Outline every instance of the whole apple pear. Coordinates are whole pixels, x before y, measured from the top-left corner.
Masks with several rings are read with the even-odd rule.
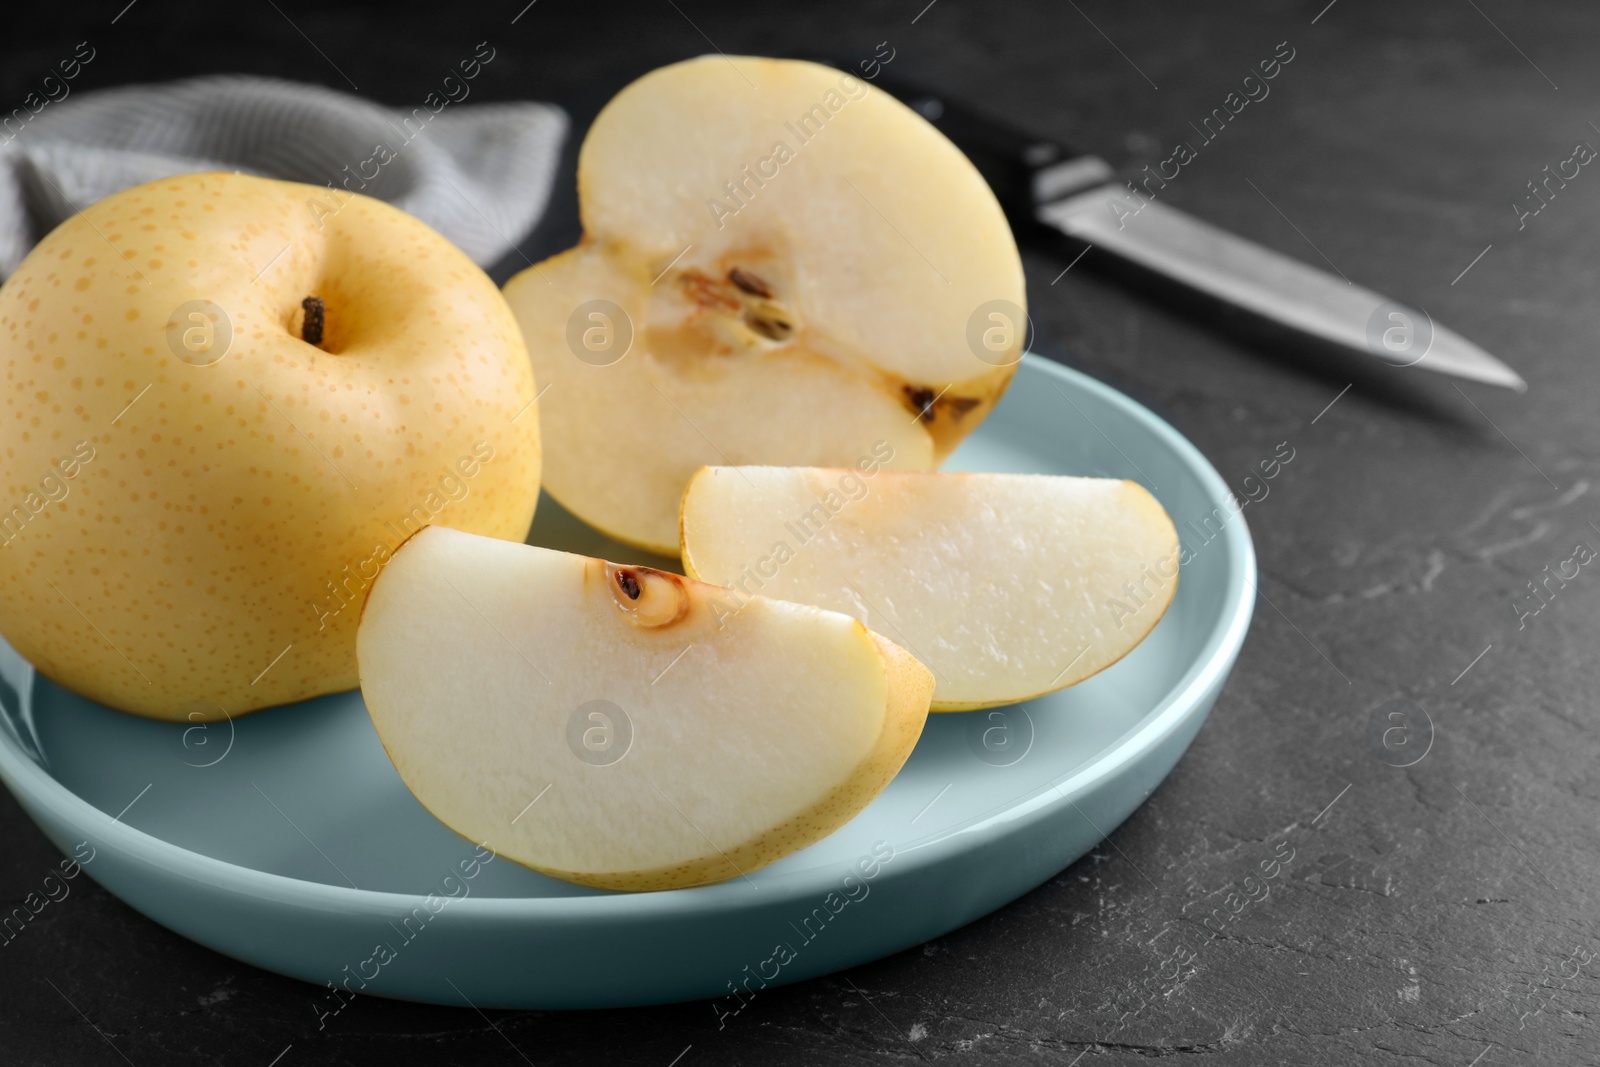
[[[339,190],[228,173],[173,177],[130,189],[91,205],[46,236],[0,289],[0,633],[46,676],[101,703],[158,719],[207,721],[356,686],[356,627],[368,587],[397,547],[425,524],[522,541],[537,503],[541,457],[534,377],[518,326],[492,281],[460,251],[422,222],[382,202]]]

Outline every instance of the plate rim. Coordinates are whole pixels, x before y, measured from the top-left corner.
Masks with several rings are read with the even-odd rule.
[[[1011,832],[1074,806],[1073,798],[1156,748],[1205,702],[1207,692],[1220,688],[1238,658],[1253,614],[1256,555],[1242,509],[1219,532],[1231,572],[1221,609],[1191,667],[1139,721],[1098,756],[1027,793],[958,824],[894,846],[896,877],[912,875],[967,850],[972,834],[987,835],[1002,823],[1011,824]],[[282,907],[357,917],[395,913],[423,905],[428,894],[347,887],[258,870],[197,852],[117,820],[68,788],[23,751],[20,737],[0,729],[0,776],[26,811],[37,804],[56,822],[88,835],[126,860],[157,867],[173,878],[203,884],[211,891],[244,895]],[[620,913],[636,920],[767,907],[777,894],[747,889],[741,878],[708,885],[640,893],[537,897],[466,897],[451,909],[456,922],[586,921]],[[1215,468],[1188,438],[1157,414],[1119,390],[1079,370],[1030,352],[1022,360],[1030,369],[1058,377],[1131,416],[1175,452],[1218,505],[1234,495]],[[766,890],[778,889],[784,898],[832,890],[839,871],[832,865],[817,865],[771,875]]]

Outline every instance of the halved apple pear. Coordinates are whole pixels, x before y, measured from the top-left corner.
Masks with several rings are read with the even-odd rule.
[[[691,886],[744,875],[833,832],[860,811],[896,775],[920,736],[933,686],[932,675],[911,656],[846,615],[777,601],[754,599],[735,615],[719,610],[729,592],[672,574],[432,527],[415,534],[394,556],[372,587],[357,634],[362,691],[377,732],[408,789],[447,826],[507,857],[560,879],[613,890],[653,890]]]
[[[877,451],[895,468],[933,468],[986,416],[1012,379],[1026,333],[1023,273],[1013,236],[993,194],[969,160],[921,116],[865,82],[824,66],[798,61],[715,55],[663,67],[628,86],[599,114],[580,151],[577,180],[585,235],[579,245],[515,276],[505,288],[543,387],[540,417],[546,447],[544,487],[570,511],[620,540],[667,555],[677,552],[677,506],[689,477],[702,464],[852,465]]]
[[[1143,487],[1116,479],[1031,475],[708,466],[691,479],[681,509],[682,560],[686,573],[733,588],[743,596],[776,597],[847,613],[891,637],[927,664],[937,678],[932,710],[956,711],[1013,703],[1075,684],[1120,660],[1154,628],[1175,594],[1180,561],[1177,531],[1164,509]]]

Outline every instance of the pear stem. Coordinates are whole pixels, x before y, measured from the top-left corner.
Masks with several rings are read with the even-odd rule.
[[[308,296],[301,302],[305,313],[302,331],[302,338],[307,344],[320,345],[323,339],[325,320],[325,305],[321,298],[314,296]]]

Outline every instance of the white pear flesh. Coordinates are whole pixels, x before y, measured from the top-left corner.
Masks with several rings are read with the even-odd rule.
[[[1012,379],[1026,334],[1024,277],[1014,239],[997,200],[970,161],[920,115],[864,81],[809,62],[717,55],[666,66],[627,86],[597,117],[579,153],[578,188],[585,235],[581,244],[517,275],[505,288],[543,389],[539,414],[547,447],[543,486],[570,511],[622,541],[669,555],[677,552],[677,504],[692,472],[706,464],[854,465],[876,449],[890,454],[885,466],[930,470],[986,416]]]
[[[430,526],[405,542],[373,585],[357,634],[363,695],[376,730],[407,788],[441,821],[466,837],[547,875],[594,887],[636,891],[686,887],[745,875],[840,828],[884,788],[909,756],[926,719],[934,678],[916,659],[846,615],[778,601],[752,599],[735,613],[727,609],[728,591],[665,573]]]
[[[707,467],[691,479],[681,509],[682,560],[686,573],[751,595],[807,603],[852,615],[905,647],[930,667],[936,677],[933,711],[957,711],[1013,703],[1078,683],[1123,658],[1157,625],[1176,591],[1180,559],[1177,532],[1166,511],[1142,486],[1124,480],[1062,476],[754,467]]]

